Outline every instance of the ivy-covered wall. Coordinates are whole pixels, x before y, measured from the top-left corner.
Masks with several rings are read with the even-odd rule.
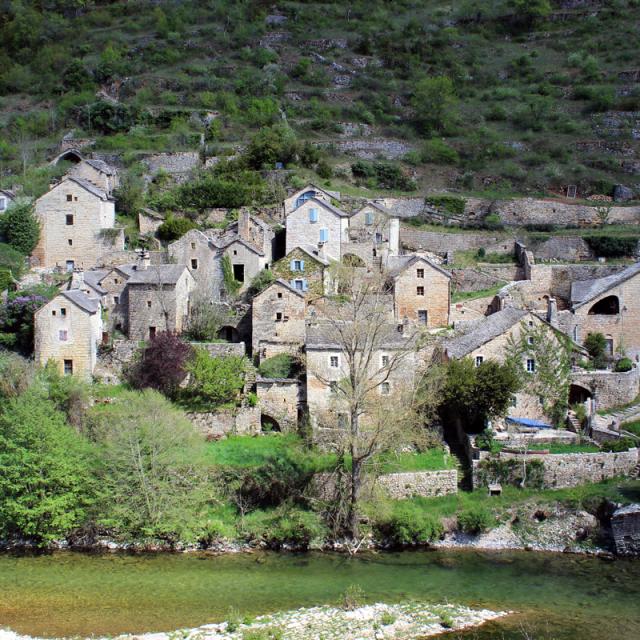
[[[307,298],[313,298],[321,297],[324,293],[324,287],[323,282],[324,278],[325,266],[297,247],[288,253],[290,254],[273,264],[272,270],[276,278],[281,278],[293,286],[294,280],[303,280],[306,285],[304,292]],[[294,261],[299,261],[303,270],[294,270]]]

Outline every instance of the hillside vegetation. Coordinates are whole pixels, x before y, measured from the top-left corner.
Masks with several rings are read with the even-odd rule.
[[[224,0],[190,1],[12,0],[0,16],[0,170],[4,187],[22,179],[27,193],[45,190],[50,173],[28,169],[53,154],[63,133],[75,128],[76,136],[96,138],[95,150],[115,154],[131,168],[145,151],[198,150],[206,156],[232,155],[264,128],[277,126],[275,137],[297,143],[254,157],[254,165],[281,162],[297,170],[301,179],[311,176],[346,191],[360,187],[370,190],[420,193],[437,187],[500,194],[562,192],[568,184],[578,185],[578,195],[611,194],[616,183],[635,188],[639,166],[640,73],[636,48],[640,35],[639,0],[551,0],[441,1],[381,0],[320,2]],[[305,142],[323,143],[320,150]],[[353,155],[369,156],[356,162]]]

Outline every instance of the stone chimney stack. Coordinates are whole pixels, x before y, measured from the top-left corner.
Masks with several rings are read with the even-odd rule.
[[[399,255],[400,245],[399,235],[400,231],[400,227],[399,218],[389,218],[389,255]]]
[[[137,270],[144,270],[148,269],[151,264],[150,255],[147,249],[141,249],[139,253],[139,257],[137,266]]]
[[[557,328],[558,321],[558,317],[557,302],[555,298],[549,297],[547,305],[547,322],[553,326]]]
[[[75,290],[81,290],[84,285],[84,271],[79,268],[75,268],[73,271],[69,288]]]
[[[241,239],[245,241],[250,242],[251,241],[250,232],[250,215],[248,210],[244,209],[239,212],[238,221],[238,234]]]

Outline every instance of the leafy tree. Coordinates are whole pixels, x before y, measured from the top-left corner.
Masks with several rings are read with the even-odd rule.
[[[213,302],[205,296],[201,295],[194,298],[190,306],[190,310],[186,333],[190,339],[199,342],[209,342],[217,340],[219,330],[229,321],[229,311],[223,306]]]
[[[457,99],[453,83],[450,78],[443,76],[425,78],[417,82],[412,99],[412,105],[416,113],[416,121],[421,132],[428,135],[447,132],[451,127],[454,121],[457,105]]]
[[[17,351],[25,355],[29,355],[33,352],[34,332],[34,315],[37,310],[47,303],[48,298],[35,292],[21,291],[11,295],[5,304],[0,304],[0,345]]]
[[[246,363],[243,357],[233,356],[211,357],[205,349],[196,348],[194,359],[187,364],[186,368],[190,375],[189,384],[184,393],[185,397],[199,406],[206,407],[213,407],[224,404],[237,402],[244,386],[245,368]]]
[[[113,194],[115,199],[118,212],[128,216],[136,216],[142,208],[144,203],[144,182],[140,177],[131,173],[127,173],[120,182],[120,184]]]
[[[0,243],[0,291],[5,291],[21,277],[25,269],[26,263],[24,255],[7,244]]]
[[[150,388],[159,391],[168,397],[175,397],[181,384],[186,378],[189,362],[194,355],[192,347],[177,335],[171,332],[158,332],[146,346],[139,351],[132,365],[127,372],[127,379],[133,387],[139,389]]]
[[[18,536],[35,540],[38,544],[43,545],[63,536],[84,523],[92,500],[94,487],[90,470],[93,462],[90,448],[77,433],[66,424],[63,416],[38,389],[27,392],[4,403],[0,415],[0,533],[3,537]]]
[[[295,159],[297,152],[297,143],[294,131],[282,123],[268,127],[262,128],[251,140],[245,152],[245,156],[249,166],[255,169],[274,168],[276,162],[280,162],[286,165]]]
[[[28,360],[13,353],[0,350],[0,399],[4,400],[18,396],[25,392],[29,387],[33,378],[33,366]]]
[[[552,11],[550,0],[507,0],[505,9],[512,25],[517,28],[530,28],[538,21],[547,17]]]
[[[0,219],[0,232],[4,237],[6,243],[24,255],[30,255],[37,244],[40,232],[40,226],[34,212],[33,205],[29,204],[14,204]]]
[[[168,242],[179,239],[179,238],[192,229],[196,228],[197,225],[189,219],[181,217],[175,217],[171,215],[158,227],[157,234],[161,240]]]
[[[98,524],[124,537],[153,536],[174,540],[194,540],[198,538],[206,520],[206,504],[211,497],[203,464],[204,442],[182,412],[153,390],[125,393],[115,404],[94,407],[92,417],[92,432],[100,454],[99,480],[102,490],[98,510]]]
[[[601,333],[597,332],[595,333],[589,333],[584,342],[584,346],[587,350],[591,358],[596,369],[606,369],[608,362],[606,337]]]
[[[501,364],[487,359],[477,367],[469,357],[459,360],[453,360],[448,363],[446,379],[441,393],[441,402],[439,411],[445,425],[457,423],[466,433],[477,434],[483,432],[488,420],[503,416],[509,407],[512,396],[521,388],[521,382],[514,368],[509,364]]]
[[[260,363],[259,372],[262,377],[269,378],[289,378],[293,376],[295,369],[295,363],[294,359],[290,354],[282,353],[266,359]]]

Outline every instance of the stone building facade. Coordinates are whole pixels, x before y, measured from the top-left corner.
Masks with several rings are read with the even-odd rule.
[[[349,218],[349,244],[342,249],[345,255],[352,253],[365,259],[368,264],[379,262],[374,258],[382,258],[388,255],[398,255],[400,250],[400,221],[393,212],[382,205],[373,201],[366,204]],[[357,248],[364,245],[368,248],[365,256]]]
[[[74,164],[67,174],[70,177],[78,178],[90,182],[109,195],[119,186],[120,182],[118,173],[116,169],[107,163],[101,160],[87,159],[83,159],[79,162]]]
[[[33,252],[33,258],[38,266],[50,268],[57,267],[71,272],[75,268],[89,268],[95,265],[102,254],[116,250],[124,250],[124,230],[115,228],[115,212],[114,201],[107,193],[85,180],[77,178],[67,178],[53,187],[36,201],[35,211],[41,225],[39,242]]]
[[[129,339],[144,340],[152,338],[159,332],[166,331],[181,333],[185,327],[189,313],[190,295],[195,286],[195,280],[185,265],[143,265],[134,270],[127,282],[128,298],[128,319],[127,326]]]
[[[271,379],[259,377],[256,382],[256,390],[263,423],[267,422],[281,432],[291,432],[296,430],[298,425],[299,397],[300,393],[298,379]]]
[[[272,269],[275,277],[286,281],[295,289],[302,292],[308,300],[314,300],[331,292],[331,278],[329,270],[329,261],[324,258],[321,250],[304,247],[297,247],[280,260],[275,262]]]
[[[222,270],[222,252],[216,242],[216,238],[193,228],[179,239],[169,245],[168,252],[170,259],[177,264],[186,265],[195,281],[195,295],[209,301],[220,301],[224,288],[224,282]]]
[[[287,215],[286,222],[286,254],[290,253],[294,249],[299,246],[322,248],[327,259],[339,261],[342,257],[344,245],[349,242],[348,231],[349,221],[348,214],[326,202],[311,197]]]
[[[336,192],[326,190],[318,187],[312,184],[308,184],[303,188],[298,190],[285,199],[283,203],[283,218],[287,216],[293,211],[306,201],[312,198],[331,204],[332,200],[338,202],[340,201],[340,194]]]
[[[394,304],[394,311],[397,322],[407,321],[416,323],[428,329],[448,326],[450,314],[451,277],[450,273],[434,264],[423,256],[413,255],[411,256],[399,256],[395,259],[390,258],[389,263],[390,267],[389,278],[393,286]]]
[[[305,342],[305,319],[306,303],[304,294],[293,287],[285,281],[279,279],[254,297],[252,305],[252,352],[255,358],[260,361],[282,352],[298,355]]]
[[[97,350],[102,337],[101,305],[98,299],[89,297],[83,290],[69,290],[62,292],[36,312],[34,319],[35,349],[34,357],[37,364],[44,366],[50,361],[55,362],[60,373],[64,375],[74,375],[90,381],[97,359]]]

